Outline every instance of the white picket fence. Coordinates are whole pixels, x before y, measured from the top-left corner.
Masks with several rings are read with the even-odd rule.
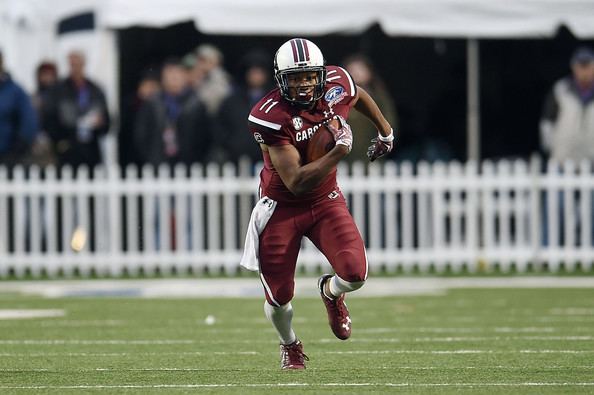
[[[243,238],[258,186],[258,169],[245,162],[237,168],[230,164],[224,166],[160,167],[156,175],[153,168],[126,168],[123,177],[118,167],[96,168],[91,179],[88,169],[82,168],[75,174],[66,167],[58,178],[56,168],[15,168],[10,175],[6,168],[0,168],[0,277],[32,275],[105,275],[200,272],[204,271],[236,273],[243,246]],[[594,178],[590,163],[548,163],[544,172],[538,159],[529,162],[521,160],[475,163],[397,164],[389,162],[366,167],[361,163],[339,169],[339,182],[366,243],[371,270],[453,270],[527,270],[529,265],[557,270],[561,264],[571,270],[578,265],[589,269],[594,261],[592,238],[592,201]],[[315,271],[328,262],[308,241],[304,241],[298,265],[306,271]]]

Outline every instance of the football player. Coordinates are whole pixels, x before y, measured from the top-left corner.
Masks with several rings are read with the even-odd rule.
[[[274,75],[277,87],[256,103],[249,115],[249,129],[263,153],[264,165],[260,175],[260,199],[253,211],[241,264],[252,270],[258,270],[265,293],[264,311],[280,337],[281,369],[304,369],[307,358],[291,324],[293,313],[291,302],[294,292],[294,274],[302,237],[308,237],[330,262],[335,274],[324,274],[318,281],[319,292],[327,311],[330,327],[337,338],[344,340],[351,336],[351,319],[344,301],[346,293],[359,289],[366,282],[368,267],[364,243],[336,182],[336,167],[339,161],[350,152],[353,138],[351,129],[345,121],[352,108],[367,116],[378,130],[378,134],[367,152],[370,162],[390,152],[393,146],[394,135],[391,127],[370,95],[354,84],[353,79],[342,67],[326,65],[321,51],[313,42],[300,38],[294,38],[283,44],[274,56]],[[328,125],[336,143],[334,147],[322,157],[307,163],[305,155],[309,141],[321,125]],[[327,123],[332,119],[339,119],[339,127],[333,127]]]

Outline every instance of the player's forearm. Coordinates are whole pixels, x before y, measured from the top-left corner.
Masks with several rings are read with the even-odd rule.
[[[358,87],[359,98],[354,107],[358,111],[368,118],[374,125],[380,134],[385,137],[390,135],[392,129],[389,123],[386,119],[376,103],[370,95],[362,88]]]
[[[314,188],[336,167],[340,160],[346,156],[349,152],[347,147],[343,145],[336,145],[335,147],[322,157],[299,168],[295,175],[290,186],[287,186],[291,192],[297,196],[301,195],[310,191]]]

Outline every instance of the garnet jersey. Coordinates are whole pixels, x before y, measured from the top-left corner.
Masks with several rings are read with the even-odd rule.
[[[347,71],[337,66],[327,66],[327,77],[323,96],[311,110],[290,103],[282,98],[278,89],[274,89],[261,99],[252,109],[249,116],[249,128],[257,143],[261,143],[270,146],[278,146],[288,144],[294,145],[304,159],[308,143],[313,135],[324,122],[338,115],[346,119],[353,104],[353,100],[356,96],[356,86]],[[289,191],[272,165],[269,154],[263,151],[264,167],[260,175],[262,195],[280,202],[292,203],[312,201],[325,197],[337,188],[335,169],[313,190],[298,198]]]

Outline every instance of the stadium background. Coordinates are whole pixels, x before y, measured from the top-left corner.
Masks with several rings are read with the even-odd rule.
[[[485,273],[461,278],[372,276],[362,292],[348,297],[354,321],[353,339],[344,343],[331,338],[313,277],[298,276],[295,324],[311,358],[307,371],[288,375],[278,369],[278,340],[263,315],[260,285],[256,278],[214,279],[217,273],[199,278],[149,279],[56,280],[26,281],[2,278],[0,282],[0,392],[5,394],[82,392],[115,393],[173,393],[207,391],[211,393],[417,393],[422,394],[499,393],[592,393],[594,302],[592,272],[570,277],[562,270],[558,273]],[[371,56],[397,101],[402,131],[398,149],[411,149],[431,137],[451,143],[454,158],[466,160],[467,96],[467,47],[470,39],[479,39],[482,152],[483,158],[525,157],[538,150],[537,124],[543,97],[552,82],[568,72],[568,59],[577,43],[594,43],[594,4],[589,0],[445,1],[390,0],[326,2],[242,1],[124,0],[0,0],[0,46],[4,50],[8,70],[31,89],[35,62],[47,56],[61,62],[69,48],[84,45],[91,49],[89,74],[106,85],[113,112],[134,88],[146,64],[158,63],[170,55],[183,55],[202,42],[211,42],[223,50],[229,72],[250,47],[264,47],[271,53],[291,35],[307,36],[319,44],[330,63],[339,63],[344,56],[359,50]],[[510,23],[510,30],[500,27],[492,38],[486,25],[483,34],[404,34],[392,25],[358,24],[357,5],[365,7],[360,15],[376,14],[378,21],[385,7],[405,5],[422,20],[426,13],[443,22],[479,8]],[[289,20],[294,25],[291,11],[298,7],[315,16],[314,21],[302,20],[299,31],[236,34],[213,32],[213,21],[203,21],[209,32],[177,17],[190,5],[208,14],[204,8],[240,10],[257,3],[270,5],[270,13],[282,14],[274,28]],[[149,22],[150,28],[131,25],[107,29],[88,14],[101,2],[121,19],[145,18],[154,5],[163,21]],[[127,135],[118,134],[120,159],[126,162]],[[355,26],[351,29],[336,28],[340,15]],[[20,178],[15,189],[26,191],[30,183]],[[530,23],[542,16],[546,22],[531,30]],[[77,256],[69,253],[63,261],[76,261]],[[522,10],[536,10],[532,18]],[[110,210],[118,220],[119,210]]]
[[[340,64],[345,57],[358,51],[369,56],[395,99],[400,121],[399,149],[408,152],[401,159],[415,159],[420,156],[419,149],[429,139],[451,147],[451,159],[466,160],[466,71],[467,41],[461,38],[453,39],[387,36],[377,24],[358,35],[335,34],[310,37],[322,48],[329,64]],[[568,60],[576,45],[584,42],[577,39],[563,26],[551,39],[480,39],[481,154],[483,158],[521,157],[526,158],[539,150],[538,122],[545,95],[553,82],[568,73]],[[225,55],[225,67],[231,72],[237,74],[237,64],[251,48],[264,48],[271,54],[291,36],[283,35],[252,36],[210,35],[199,32],[191,22],[161,28],[134,27],[118,31],[119,51],[125,55],[126,62],[120,62],[120,90],[123,96],[134,91],[137,80],[148,64],[157,64],[168,56],[183,56],[200,43],[209,42],[218,46]],[[128,142],[125,135],[120,135],[120,157],[125,159]]]
[[[339,63],[347,55],[360,50],[371,58],[394,96],[401,120],[401,150],[405,159],[416,159],[414,152],[430,138],[449,146],[452,159],[466,160],[467,154],[467,47],[470,40],[479,40],[481,158],[525,157],[538,150],[538,119],[545,94],[554,81],[568,73],[568,58],[578,44],[592,44],[591,2],[587,0],[559,1],[519,1],[507,4],[484,1],[442,1],[426,0],[420,5],[416,2],[375,0],[364,5],[354,2],[279,2],[260,1],[249,5],[231,0],[194,2],[179,0],[166,6],[162,1],[138,2],[84,0],[80,1],[60,0],[51,3],[35,0],[16,1],[2,0],[0,6],[2,21],[0,44],[4,49],[7,67],[19,81],[32,90],[33,71],[39,59],[50,58],[64,66],[66,52],[72,47],[90,48],[88,73],[105,87],[113,113],[120,113],[122,100],[133,91],[143,69],[149,64],[161,62],[169,56],[182,56],[200,43],[210,42],[220,47],[225,55],[225,67],[233,73],[240,57],[254,47],[265,48],[272,54],[289,36],[300,35],[316,39],[330,63]],[[120,160],[127,162],[128,135],[120,133]]]

